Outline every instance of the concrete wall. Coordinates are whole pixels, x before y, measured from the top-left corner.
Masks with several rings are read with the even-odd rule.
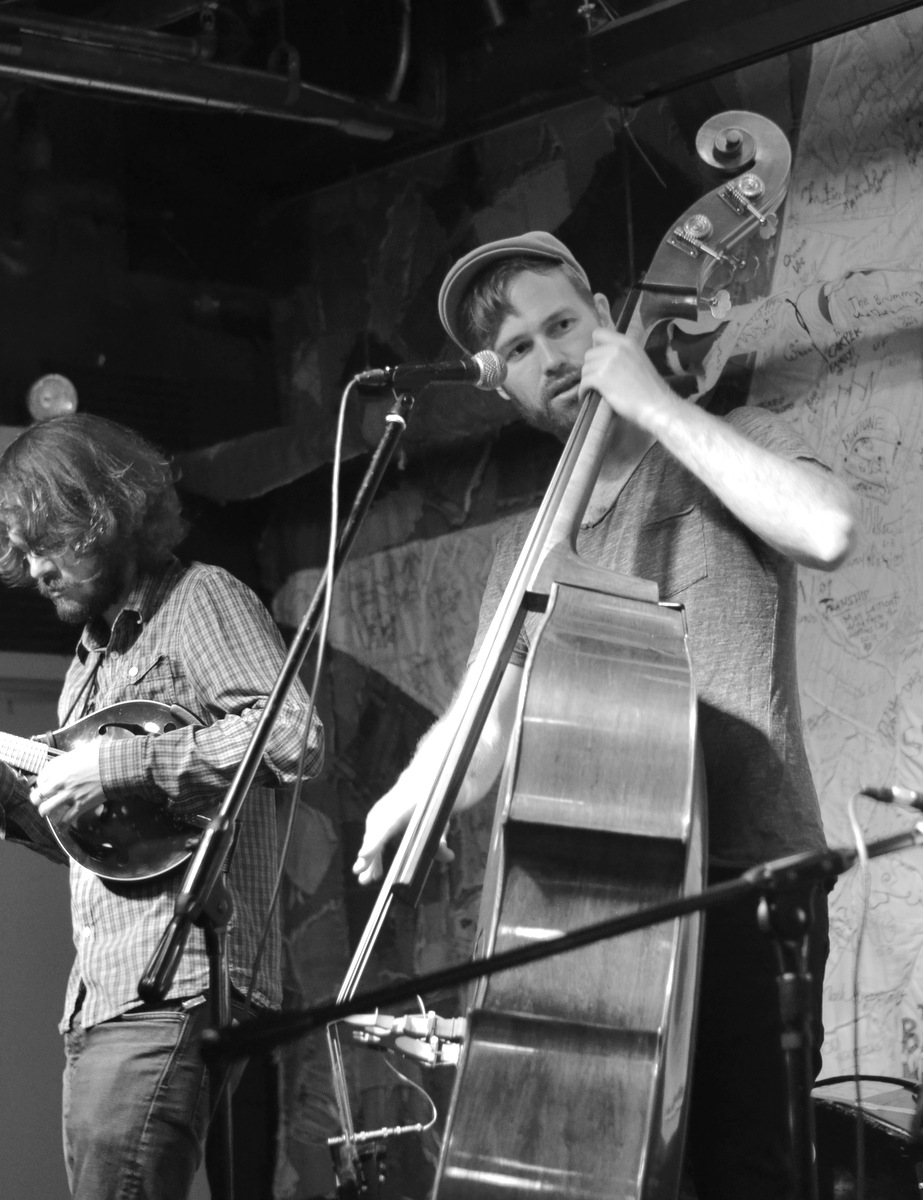
[[[56,1027],[62,1011],[65,984],[72,959],[68,879],[68,871],[21,847],[0,843],[0,1042],[0,1160],[3,1164],[3,1194],[11,1200],[65,1200],[69,1196],[61,1151],[60,1092],[64,1049]],[[0,654],[0,730],[25,737],[56,727],[56,701],[67,660],[50,657]]]

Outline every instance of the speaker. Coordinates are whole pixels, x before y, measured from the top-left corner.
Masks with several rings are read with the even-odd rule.
[[[923,1143],[910,1137],[916,1104],[915,1095],[909,1080],[905,1088],[897,1080],[885,1082],[861,1078],[861,1107],[857,1104],[855,1080],[838,1081],[816,1086],[813,1093],[816,1133],[817,1173],[821,1200],[917,1200],[923,1193],[920,1182],[923,1178]],[[860,1198],[857,1189],[857,1133],[860,1129],[864,1145],[865,1187]]]

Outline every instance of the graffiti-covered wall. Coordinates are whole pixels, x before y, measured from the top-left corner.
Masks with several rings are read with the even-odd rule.
[[[917,53],[923,17],[916,11],[819,46],[814,58],[772,299],[741,317],[740,336],[756,350],[759,369],[750,401],[786,411],[852,487],[860,503],[866,537],[857,555],[835,576],[802,575],[800,666],[808,746],[831,844],[852,845],[855,839],[849,816],[852,795],[863,784],[899,783],[915,789],[923,785],[923,641],[920,636],[923,607],[923,409],[920,402],[923,359],[923,127],[919,118],[923,85]],[[832,1075],[851,1071],[854,1038],[858,1039],[862,1071],[919,1079],[923,975],[917,965],[923,940],[923,856],[913,849],[872,859],[867,876],[854,870],[842,878],[832,898],[832,951],[826,979],[826,1072]],[[913,825],[910,814],[860,800],[854,808],[863,837],[870,842]],[[854,1024],[854,970],[859,953],[858,1031]],[[863,937],[858,938],[863,910],[868,911]]]

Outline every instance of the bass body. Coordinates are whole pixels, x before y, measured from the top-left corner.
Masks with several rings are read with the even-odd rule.
[[[705,859],[705,791],[696,738],[696,699],[681,609],[559,583],[526,667],[520,715],[499,799],[482,902],[478,953],[492,954],[639,911],[703,889]],[[672,1200],[679,1192],[696,1003],[701,921],[696,913],[493,976],[475,991],[434,1194],[440,1200],[524,1200],[538,1193],[556,1200]]]

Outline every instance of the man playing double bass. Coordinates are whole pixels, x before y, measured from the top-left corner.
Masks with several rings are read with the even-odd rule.
[[[685,609],[697,694],[709,813],[709,883],[729,879],[755,864],[786,855],[825,849],[823,826],[803,744],[795,655],[797,566],[833,571],[849,554],[857,533],[850,494],[786,421],[756,407],[739,407],[721,418],[673,394],[636,342],[614,330],[606,297],[592,293],[586,273],[564,245],[548,233],[532,232],[481,246],[458,261],[444,279],[439,298],[440,319],[450,336],[468,353],[492,349],[508,364],[503,392],[527,421],[566,440],[587,390],[596,390],[616,415],[616,431],[586,510],[577,545],[581,557],[617,572],[657,582],[661,600],[679,602]],[[758,927],[754,898],[710,910],[706,924],[686,1156],[700,1200],[783,1200],[793,1195],[793,1180],[773,945]],[[451,709],[426,735],[397,783],[371,809],[354,870],[363,883],[380,877],[382,847],[406,822],[438,771],[451,727]],[[540,617],[529,613],[472,758],[455,807],[468,807],[486,794],[499,773],[511,734],[526,652]],[[532,514],[525,514],[501,538],[483,599],[474,654],[484,636],[531,525]],[[819,1069],[822,979],[827,950],[827,907],[822,896],[813,911],[810,949],[815,1069]]]

